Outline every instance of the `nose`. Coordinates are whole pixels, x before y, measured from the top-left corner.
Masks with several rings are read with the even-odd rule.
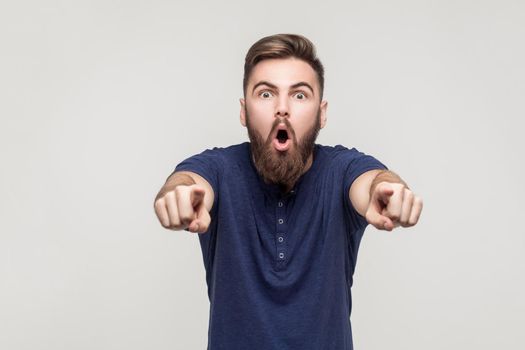
[[[289,115],[289,109],[287,96],[281,96],[278,100],[276,110],[276,117],[288,117]]]

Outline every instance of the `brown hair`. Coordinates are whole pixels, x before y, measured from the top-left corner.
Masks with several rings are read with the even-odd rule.
[[[317,74],[320,90],[320,99],[322,99],[324,87],[324,68],[321,62],[317,56],[315,47],[311,41],[304,36],[293,34],[278,34],[262,38],[252,45],[248,51],[245,58],[243,85],[243,90],[245,97],[248,82],[251,72],[256,64],[266,59],[295,57],[302,60],[309,64]]]

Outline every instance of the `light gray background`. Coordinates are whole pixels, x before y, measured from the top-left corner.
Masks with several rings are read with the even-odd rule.
[[[525,79],[525,4],[520,1],[418,1],[284,2],[267,0],[258,2],[80,1],[3,1],[0,10],[0,240],[0,349],[205,349],[207,341],[208,303],[202,257],[196,234],[164,230],[153,212],[153,198],[177,163],[207,148],[243,142],[248,138],[238,119],[244,55],[251,44],[263,36],[282,32],[301,33],[313,41],[326,68],[327,127],[321,131],[318,143],[354,147],[379,159],[401,175],[426,204],[418,226],[386,233],[369,226],[362,241],[354,283],[352,322],[356,349],[523,349],[525,316],[524,200],[523,131]]]

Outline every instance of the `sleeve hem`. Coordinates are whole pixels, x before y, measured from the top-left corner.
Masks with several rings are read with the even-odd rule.
[[[355,175],[350,178],[350,180],[346,186],[344,191],[348,208],[351,215],[356,218],[357,222],[357,228],[367,227],[368,223],[365,217],[360,214],[355,208],[351,202],[349,193],[351,186],[356,179],[361,175],[368,171],[375,170],[389,170],[385,165],[373,164],[375,165],[370,165],[359,170]]]

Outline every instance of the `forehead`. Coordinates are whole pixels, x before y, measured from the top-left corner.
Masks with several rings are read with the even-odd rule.
[[[248,83],[248,88],[260,81],[268,81],[280,87],[285,87],[303,81],[308,83],[318,91],[319,89],[316,72],[314,70],[308,63],[302,60],[294,58],[287,58],[283,59],[267,59],[262,61],[255,65],[251,73]]]

